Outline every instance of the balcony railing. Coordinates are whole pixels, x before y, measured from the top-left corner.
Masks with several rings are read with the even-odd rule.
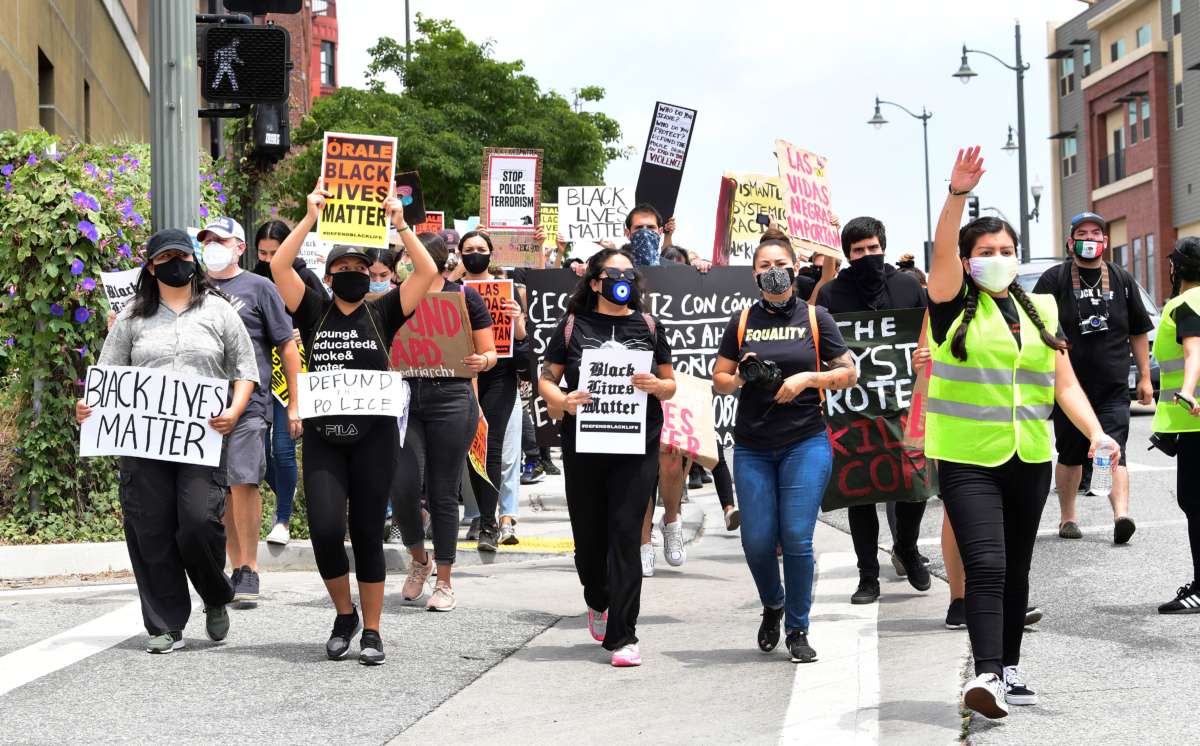
[[[1098,164],[1098,186],[1103,187],[1126,177],[1126,167],[1124,149],[1113,153],[1108,156],[1101,159]]]

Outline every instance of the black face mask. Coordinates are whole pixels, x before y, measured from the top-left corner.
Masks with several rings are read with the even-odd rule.
[[[762,308],[772,315],[790,315],[797,305],[797,298],[795,294],[791,294],[786,301],[780,302],[769,301],[765,298],[760,298],[759,302]]]
[[[269,261],[259,260],[253,270],[254,273],[269,280],[273,280],[270,262]]]
[[[602,280],[602,296],[611,303],[621,306],[629,305],[636,297],[636,287],[630,282],[624,279],[614,279],[610,277],[604,277]]]
[[[868,254],[851,261],[848,268],[852,281],[869,297],[874,297],[883,289],[885,280],[885,263],[883,254]]]
[[[177,257],[155,266],[155,275],[158,280],[171,287],[184,287],[192,280],[196,270],[195,262],[186,261],[181,257]]]
[[[469,254],[463,254],[461,258],[466,271],[472,274],[481,274],[487,271],[488,267],[490,266],[491,258],[490,254],[474,253]]]
[[[333,274],[331,283],[333,294],[338,298],[349,303],[356,303],[362,300],[369,290],[370,279],[368,274],[356,271],[342,271]]]

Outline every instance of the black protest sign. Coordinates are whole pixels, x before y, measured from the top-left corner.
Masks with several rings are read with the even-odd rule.
[[[410,226],[418,226],[426,221],[427,217],[419,172],[415,171],[398,172],[395,179],[397,196],[402,200],[405,222]]]
[[[822,509],[826,511],[862,504],[870,504],[895,500],[914,501],[926,499],[938,493],[936,469],[920,450],[904,446],[904,434],[917,376],[911,356],[918,346],[925,310],[920,308],[839,314],[834,317],[859,371],[858,384],[846,390],[827,392],[825,401],[827,427],[833,451],[832,474],[823,498]]]
[[[697,111],[657,101],[635,192],[637,203],[648,202],[657,208],[665,220],[673,217]]]

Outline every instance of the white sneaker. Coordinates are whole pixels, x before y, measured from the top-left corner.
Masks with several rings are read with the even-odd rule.
[[[654,549],[652,544],[644,544],[640,546],[641,557],[642,573],[643,577],[651,577],[654,575],[655,561]]]
[[[1026,705],[1036,705],[1038,701],[1037,694],[1024,683],[1023,676],[1017,666],[1006,666],[1004,670],[1004,677],[1005,699],[1008,704],[1021,706]]]
[[[962,689],[963,702],[966,707],[990,719],[998,719],[1007,716],[1009,712],[1004,695],[1004,684],[996,674],[986,673],[977,676],[966,684]]]
[[[686,549],[683,537],[683,522],[681,517],[671,524],[664,521],[660,524],[663,537],[663,554],[668,564],[674,567],[681,567],[686,561]]]
[[[271,531],[266,538],[267,544],[286,546],[290,540],[290,533],[286,524],[282,523],[276,523]]]

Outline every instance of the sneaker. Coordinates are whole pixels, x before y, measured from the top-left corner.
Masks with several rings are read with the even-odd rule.
[[[1067,539],[1078,539],[1082,538],[1082,533],[1077,524],[1073,521],[1068,521],[1060,525],[1059,533],[1060,538]]]
[[[1004,685],[999,676],[993,673],[984,673],[979,675],[964,685],[962,692],[964,706],[990,719],[999,719],[1008,715],[1008,709],[1004,695]]]
[[[1017,666],[1005,666],[1003,673],[1003,680],[1005,692],[1005,699],[1007,704],[1020,706],[1027,705],[1036,705],[1038,700],[1037,694],[1024,683],[1021,673]]]
[[[337,614],[330,637],[326,645],[327,657],[332,660],[340,660],[345,658],[350,651],[352,638],[358,633],[361,628],[360,618],[355,606],[349,614]]]
[[[951,599],[946,615],[945,622],[945,627],[950,630],[959,630],[966,629],[967,625],[965,611],[965,599],[961,598]]]
[[[520,544],[515,532],[515,523],[501,523],[499,531],[499,544],[508,546]]]
[[[1194,581],[1192,584],[1183,586],[1178,589],[1176,596],[1173,600],[1159,606],[1157,611],[1161,614],[1187,614],[1200,613],[1200,589]]]
[[[607,612],[601,612],[593,610],[589,607],[587,613],[588,629],[593,639],[598,642],[603,642],[606,633],[607,619]]]
[[[740,512],[738,508],[734,507],[734,508],[724,513],[724,518],[725,526],[727,531],[736,531],[740,526]]]
[[[206,617],[205,629],[207,637],[214,642],[220,642],[226,639],[230,625],[230,621],[226,606],[224,604],[215,606],[205,606],[204,612]]]
[[[642,572],[643,577],[653,577],[655,566],[655,556],[652,544],[642,544],[640,549]]]
[[[777,645],[780,635],[780,623],[784,614],[784,606],[777,609],[763,606],[762,621],[758,630],[757,641],[759,649],[765,653],[771,652]]]
[[[274,526],[266,538],[266,542],[273,545],[286,546],[290,540],[290,534],[288,525],[278,521]]]
[[[522,472],[520,479],[520,484],[525,485],[531,485],[540,482],[545,474],[545,470],[540,463],[531,459],[527,459],[523,465]]]
[[[674,567],[681,567],[686,561],[686,549],[683,537],[683,522],[681,517],[671,524],[664,521],[660,524],[663,537],[663,555],[668,564]]]
[[[611,663],[612,667],[636,667],[641,665],[642,661],[639,649],[636,644],[627,644],[612,652]]]
[[[1133,520],[1126,516],[1115,519],[1113,539],[1115,544],[1122,545],[1128,543],[1130,539],[1136,530],[1136,526]]]
[[[891,563],[898,577],[902,578],[906,577],[907,571],[904,564],[900,559],[894,547],[890,553],[890,557]]]
[[[456,607],[456,602],[454,592],[449,584],[440,581],[436,583],[435,588],[428,601],[426,607],[428,611],[447,612],[451,611]]]
[[[703,480],[699,473],[692,471],[689,475],[687,485],[689,490],[699,490],[703,488]]]
[[[173,631],[150,637],[146,646],[146,652],[153,654],[167,654],[185,647],[182,632],[175,632]]]
[[[1043,616],[1043,612],[1037,606],[1031,606],[1026,609],[1024,624],[1026,626],[1030,626],[1042,620]]]
[[[236,589],[238,585],[242,571],[240,567],[233,569],[230,576],[230,580],[231,588]]]
[[[714,480],[710,473],[707,470],[702,468],[700,472],[702,484],[709,484],[714,482]]]
[[[931,577],[929,572],[925,565],[921,563],[919,553],[914,552],[910,559],[900,555],[900,561],[905,567],[907,580],[914,589],[924,592],[929,590],[931,586]]]
[[[811,646],[808,641],[806,632],[794,631],[787,634],[786,644],[793,663],[808,663],[817,661],[817,653]]]
[[[377,630],[364,629],[360,639],[360,653],[359,660],[360,664],[371,666],[376,666],[384,664],[386,658],[380,636]]]
[[[233,601],[240,603],[251,603],[257,601],[259,597],[260,585],[260,581],[258,573],[252,570],[247,566],[243,566],[240,571],[237,581],[234,585],[234,590]]]
[[[399,526],[394,523],[388,527],[388,531],[385,539],[385,543],[395,545],[403,543],[402,533]]]
[[[427,555],[426,563],[422,564],[411,558],[409,571],[402,588],[402,598],[407,601],[415,601],[424,595],[426,583],[431,574],[433,567],[432,558]]]
[[[477,551],[484,552],[495,553],[498,548],[498,534],[497,530],[490,528],[481,529],[478,535],[477,546]]]
[[[869,604],[877,601],[880,595],[880,587],[878,579],[864,576],[860,576],[860,581],[856,590],[851,597],[851,603],[857,605]]]
[[[427,510],[423,509],[421,510],[422,520],[422,525],[424,538],[430,541],[433,537],[433,533],[431,515]]]
[[[477,516],[472,518],[465,536],[466,541],[479,540],[481,528],[481,518]]]
[[[540,459],[538,463],[544,473],[544,474],[552,476],[560,476],[562,472],[553,462],[550,457],[544,457]]]

